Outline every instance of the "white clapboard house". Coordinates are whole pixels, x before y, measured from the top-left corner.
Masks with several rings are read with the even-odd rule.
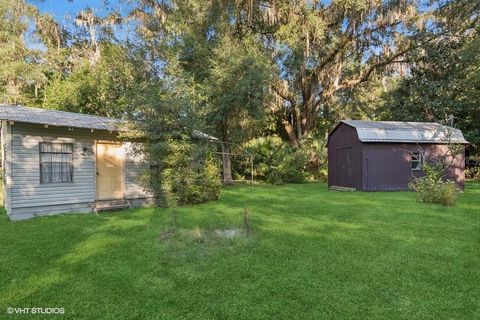
[[[93,212],[98,210],[136,206],[153,203],[152,195],[143,187],[140,177],[148,170],[148,164],[132,152],[132,143],[121,140],[118,135],[122,121],[117,119],[66,112],[32,108],[16,105],[0,105],[4,205],[9,218],[13,220],[21,220],[38,216],[62,213],[78,213]]]

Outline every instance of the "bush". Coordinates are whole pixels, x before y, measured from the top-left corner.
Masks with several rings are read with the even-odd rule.
[[[282,180],[287,183],[302,183],[306,182],[307,176],[306,170],[307,159],[307,155],[299,149],[297,149],[288,154],[285,158],[280,168],[280,173]]]
[[[265,181],[270,184],[276,185],[280,185],[285,183],[283,179],[282,180],[282,175],[280,171],[274,170],[276,171],[270,171],[265,177]]]
[[[244,145],[245,150],[249,153],[253,155],[254,175],[254,179],[265,181],[272,184],[281,184],[285,182],[282,179],[281,167],[288,154],[288,146],[277,136],[268,136],[251,140]],[[249,163],[242,163],[238,169],[238,170],[241,175],[249,177],[251,174],[251,169]]]
[[[272,184],[295,183],[303,183],[309,180],[317,181],[326,179],[327,154],[324,141],[310,137],[305,138],[301,143],[299,147],[292,147],[278,136],[267,136],[251,140],[244,145],[245,150],[254,156],[254,178]],[[243,162],[236,165],[234,169],[237,179],[250,178],[251,174],[250,162]]]
[[[297,153],[301,153],[303,155],[305,163],[304,166],[306,175],[309,180],[318,181],[327,181],[327,155],[326,140],[313,137],[314,136],[308,136],[303,139],[298,149],[297,148]]]
[[[196,204],[218,199],[220,193],[221,187],[220,173],[218,163],[214,161],[209,149],[202,146],[195,145],[186,140],[181,140],[177,141],[170,141],[158,143],[152,146],[150,151],[156,161],[155,165],[150,172],[149,185],[156,197],[159,206],[171,207],[182,205]]]
[[[216,161],[215,161],[213,156],[210,153],[205,159],[202,164],[200,168],[198,178],[202,179],[205,182],[201,186],[201,196],[199,196],[200,202],[205,202],[218,199],[220,194],[222,185],[221,178],[220,169],[219,171],[220,164]]]
[[[304,182],[306,178],[305,169],[306,157],[296,149],[292,148],[278,136],[268,136],[251,140],[244,145],[245,150],[253,155],[254,169],[254,175],[255,179],[264,181],[268,183],[276,185],[286,183],[299,183]],[[251,169],[248,163],[242,163],[238,169],[241,175],[249,177],[251,173]]]
[[[409,185],[411,189],[417,192],[418,200],[423,202],[440,204],[444,206],[451,206],[455,205],[457,199],[460,191],[456,186],[455,182],[447,180],[443,180],[443,167],[438,164],[430,164],[426,163],[422,166],[426,176],[417,178]]]
[[[465,173],[465,177],[468,179],[476,180],[480,180],[480,156],[471,156],[467,158],[467,167]]]

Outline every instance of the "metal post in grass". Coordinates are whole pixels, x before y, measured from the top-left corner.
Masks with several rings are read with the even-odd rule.
[[[244,210],[243,220],[245,232],[246,232],[247,236],[250,235],[251,228],[250,226],[249,211],[247,207],[245,207]]]
[[[251,171],[250,180],[250,184],[253,188],[254,184],[254,167],[253,163],[254,159],[253,155],[241,146],[237,144],[230,142],[221,141],[220,139],[197,130],[193,130],[193,136],[196,138],[202,139],[207,141],[208,142],[213,143],[224,144],[228,144],[236,147],[244,153],[245,154],[228,153],[221,151],[223,152],[216,152],[216,154],[225,155],[238,156],[242,156],[248,159],[249,159]]]

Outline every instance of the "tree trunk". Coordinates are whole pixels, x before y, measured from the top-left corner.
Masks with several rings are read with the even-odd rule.
[[[222,154],[223,164],[223,181],[224,185],[233,185],[234,183],[232,176],[231,160],[230,149],[229,145],[226,143],[221,143]]]
[[[294,129],[290,123],[287,120],[283,119],[281,121],[283,125],[285,131],[287,135],[289,140],[289,144],[294,147],[298,146],[299,142],[299,140],[296,134]]]

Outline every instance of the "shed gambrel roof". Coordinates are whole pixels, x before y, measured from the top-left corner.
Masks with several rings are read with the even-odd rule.
[[[114,131],[118,131],[123,122],[121,119],[112,118],[90,115],[68,112],[35,108],[32,108],[19,105],[12,105],[0,104],[0,120],[38,124],[65,127]]]
[[[382,121],[342,120],[341,122],[356,129],[360,141],[365,142],[384,142],[407,143],[447,143],[468,144],[460,130],[458,129],[442,125],[437,123],[421,122],[406,122]]]

